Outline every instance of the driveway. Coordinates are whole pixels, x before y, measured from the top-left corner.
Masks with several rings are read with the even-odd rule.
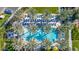
[[[17,9],[19,7],[9,7],[6,9],[11,9],[13,12],[14,13]]]
[[[0,12],[4,12],[2,11],[7,7],[0,7]]]
[[[0,7],[0,12],[3,12],[5,8],[6,9],[10,9],[14,12],[13,13],[17,10],[18,7],[7,7],[9,8],[5,7]]]

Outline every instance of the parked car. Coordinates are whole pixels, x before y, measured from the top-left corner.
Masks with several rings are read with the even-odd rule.
[[[10,9],[5,9],[4,12],[6,14],[12,14],[13,11]]]

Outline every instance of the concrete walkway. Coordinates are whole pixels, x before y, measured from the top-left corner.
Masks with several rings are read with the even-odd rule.
[[[69,46],[71,52],[72,50],[72,40],[71,29],[69,29]]]

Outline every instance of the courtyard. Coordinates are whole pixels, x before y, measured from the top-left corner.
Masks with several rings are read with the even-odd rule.
[[[70,25],[74,23],[70,23],[69,25],[69,22],[72,22],[72,14],[74,14],[70,9],[69,10],[69,11],[63,11],[62,8],[60,12],[59,13],[59,8],[57,7],[32,7],[34,8],[30,7],[32,8],[26,7],[21,7],[23,8],[18,8],[18,11],[15,12],[17,13],[13,12],[14,14],[13,13],[12,18],[11,17],[9,21],[8,19],[11,15],[12,14],[5,14],[5,18],[1,19],[0,24],[1,25],[0,30],[1,32],[0,33],[1,37],[0,35],[1,39],[0,41],[1,43],[0,50],[9,51],[66,51],[70,50],[69,51],[73,49],[74,50],[78,50],[78,46],[79,48],[78,44],[75,44],[79,38],[75,41],[75,38],[74,38],[72,34],[75,32],[69,32],[69,30],[73,29],[74,25]],[[12,9],[14,10],[17,8]],[[5,21],[8,20],[7,22]],[[74,40],[72,40],[73,38]],[[69,13],[70,12],[72,13]],[[78,34],[77,35],[78,37]]]

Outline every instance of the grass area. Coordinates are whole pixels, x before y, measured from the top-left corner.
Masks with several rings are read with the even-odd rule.
[[[73,49],[76,49],[77,48],[79,52],[79,40],[73,40],[72,43]]]
[[[5,14],[4,13],[5,17],[4,19],[0,19],[0,27],[7,19],[8,21],[8,18],[12,15],[10,14]]]
[[[3,36],[5,32],[5,29],[1,27],[0,28],[0,51],[3,49],[4,45],[4,40]]]
[[[53,13],[58,13],[58,7],[34,7],[32,8],[36,9],[37,13],[44,13],[45,10],[48,10],[48,12]]]
[[[0,52],[4,47],[4,42],[3,38],[0,38]]]
[[[72,30],[72,38],[73,40],[72,39],[73,50],[79,50],[79,28],[77,28],[74,26]]]

